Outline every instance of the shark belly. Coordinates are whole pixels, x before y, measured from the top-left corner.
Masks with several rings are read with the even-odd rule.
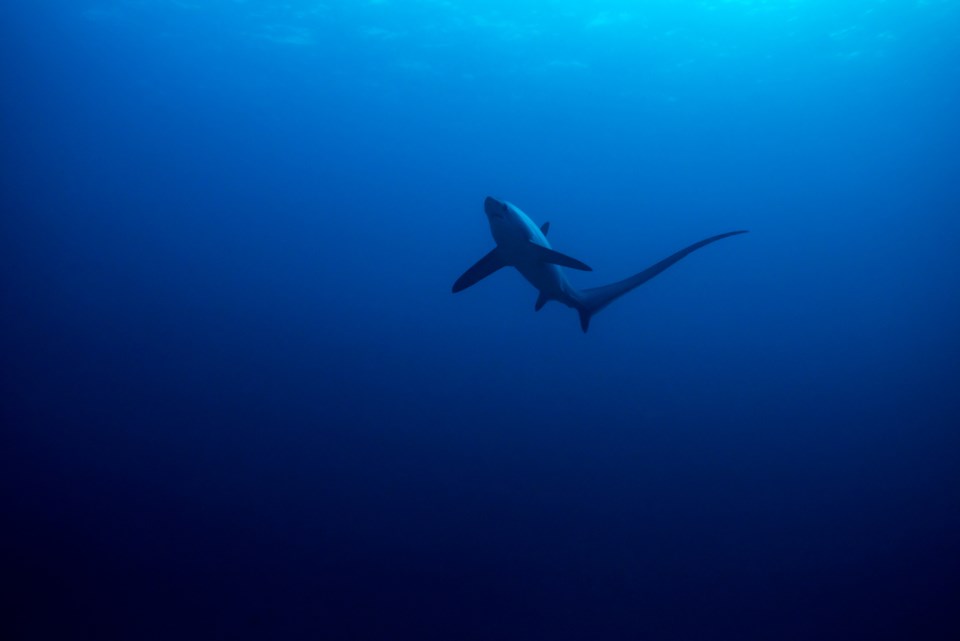
[[[514,265],[523,277],[540,292],[541,296],[548,300],[555,300],[571,306],[573,302],[570,292],[570,288],[559,266],[538,261],[524,261]]]

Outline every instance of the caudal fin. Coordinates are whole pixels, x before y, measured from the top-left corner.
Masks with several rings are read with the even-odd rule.
[[[576,308],[579,314],[581,327],[584,332],[588,330],[591,317],[618,298],[648,281],[694,251],[714,242],[735,235],[747,233],[747,230],[739,230],[718,235],[702,240],[679,251],[638,273],[623,280],[604,286],[578,291],[576,297]]]

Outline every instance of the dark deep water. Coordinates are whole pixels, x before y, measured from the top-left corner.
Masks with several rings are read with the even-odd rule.
[[[960,630],[960,81],[960,3],[952,0],[614,1],[535,0],[346,2],[36,0],[0,6],[2,88],[2,465],[7,639],[953,639]],[[511,200],[539,223],[550,220],[553,246],[594,266],[570,278],[584,288],[620,279],[701,238],[733,229],[753,231],[701,250],[598,315],[583,336],[574,312],[554,303],[534,314],[535,291],[514,272],[500,273],[453,297],[452,281],[493,245],[481,206],[487,194]]]

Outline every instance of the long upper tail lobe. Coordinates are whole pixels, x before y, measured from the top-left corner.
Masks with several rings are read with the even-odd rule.
[[[714,242],[735,235],[747,233],[746,229],[718,235],[702,240],[679,251],[638,273],[623,280],[604,286],[584,290],[577,292],[575,299],[577,303],[576,307],[579,313],[581,328],[585,333],[588,329],[590,320],[593,314],[597,313],[618,298],[651,279],[694,251]]]

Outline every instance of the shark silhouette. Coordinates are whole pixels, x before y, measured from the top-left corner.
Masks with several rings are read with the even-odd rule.
[[[623,280],[600,287],[578,290],[569,283],[560,267],[589,271],[593,270],[583,262],[553,250],[546,236],[549,230],[549,221],[538,228],[525,213],[513,204],[487,196],[484,206],[496,247],[488,253],[457,279],[452,288],[453,293],[460,292],[506,266],[513,266],[540,292],[534,308],[538,311],[549,301],[556,300],[578,311],[582,330],[587,331],[592,316],[618,298],[651,279],[694,251],[721,239],[748,232],[743,230],[729,232],[706,238],[679,251],[638,273]]]

